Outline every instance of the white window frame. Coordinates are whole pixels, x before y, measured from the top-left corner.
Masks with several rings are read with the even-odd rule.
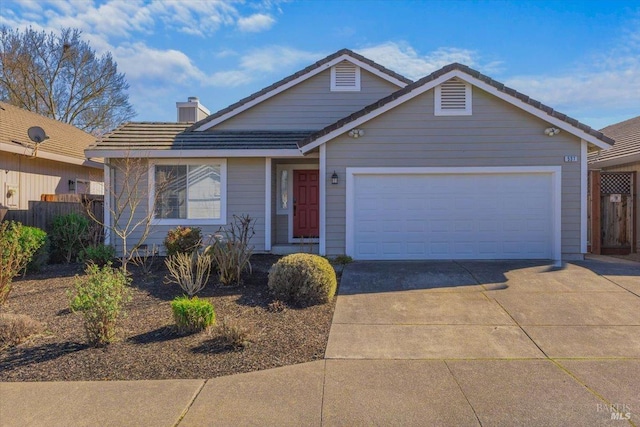
[[[154,225],[169,225],[173,226],[182,225],[225,225],[227,222],[227,159],[220,159],[208,158],[206,159],[150,159],[148,170],[148,209],[152,212]],[[170,165],[174,166],[195,165],[203,165],[220,166],[220,218],[177,219],[173,218],[169,219],[155,217],[155,208],[154,204],[155,194],[155,165]]]
[[[357,92],[361,90],[361,68],[353,63],[352,64],[355,68],[355,85],[350,87],[342,86],[336,86],[336,67],[341,64],[339,63],[331,67],[331,75],[330,90],[333,92]]]
[[[442,109],[442,84],[437,85],[435,88],[435,101],[434,116],[459,116],[472,115],[472,85],[464,80],[458,79],[457,80],[463,83],[465,87],[465,110],[460,110]]]

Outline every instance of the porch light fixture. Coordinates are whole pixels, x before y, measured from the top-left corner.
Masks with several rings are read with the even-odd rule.
[[[358,138],[364,136],[365,133],[363,129],[359,129],[353,128],[355,129],[350,130],[348,134],[350,137],[354,138]]]
[[[339,180],[339,178],[335,170],[334,171],[331,177],[331,183],[334,185],[338,184]]]
[[[560,133],[560,129],[551,127],[546,129],[545,129],[544,133],[548,136],[551,137],[556,135]]]
[[[68,180],[68,185],[70,193],[71,192],[75,192],[75,184],[76,184],[75,180]]]

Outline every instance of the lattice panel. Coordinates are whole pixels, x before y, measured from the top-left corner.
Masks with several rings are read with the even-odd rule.
[[[601,173],[601,194],[631,194],[632,180],[632,175],[623,173],[619,174],[609,174]]]

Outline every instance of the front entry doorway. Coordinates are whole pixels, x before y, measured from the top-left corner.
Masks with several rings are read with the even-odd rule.
[[[319,235],[319,170],[315,169],[307,170],[293,170],[293,238],[317,238]]]

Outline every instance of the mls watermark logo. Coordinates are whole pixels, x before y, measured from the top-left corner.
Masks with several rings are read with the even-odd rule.
[[[631,410],[631,405],[625,404],[613,403],[615,404],[597,404],[597,412],[601,412],[610,414],[610,419],[615,420],[626,421],[631,420],[632,411]]]

